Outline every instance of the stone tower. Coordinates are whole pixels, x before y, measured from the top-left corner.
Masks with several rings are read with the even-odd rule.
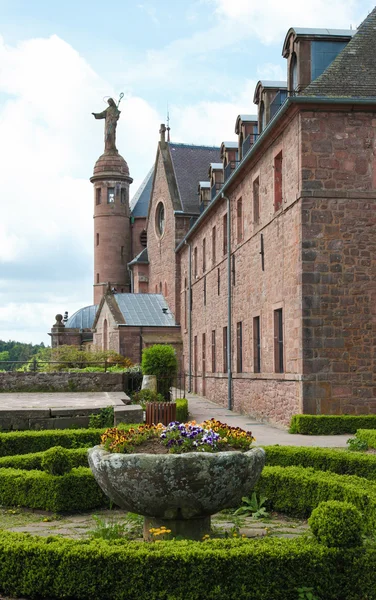
[[[101,113],[93,113],[96,118],[105,118],[105,151],[95,163],[93,175],[90,179],[94,186],[94,304],[98,304],[105,293],[108,284],[120,293],[130,291],[130,280],[127,266],[131,259],[130,252],[130,224],[129,187],[133,180],[129,175],[129,169],[127,164],[116,148],[115,139],[116,121],[120,114],[119,110],[115,122],[110,120],[108,111],[114,109],[109,100],[109,108]]]

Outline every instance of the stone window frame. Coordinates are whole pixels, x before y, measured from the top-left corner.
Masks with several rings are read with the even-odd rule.
[[[252,217],[254,225],[259,225],[261,221],[260,217],[261,213],[260,208],[260,172],[257,172],[254,177],[252,181]],[[255,193],[257,189],[257,195]]]
[[[108,186],[107,189],[107,204],[115,204],[115,187],[111,186]],[[113,197],[113,200],[110,198]],[[112,189],[112,193],[111,191]]]
[[[273,335],[274,357],[274,372],[280,374],[285,373],[285,367],[286,363],[285,358],[285,312],[283,303],[279,303],[272,306],[273,312]]]
[[[164,236],[166,229],[166,212],[164,203],[161,199],[156,206],[155,217],[155,228],[157,236],[157,237],[161,238]]]

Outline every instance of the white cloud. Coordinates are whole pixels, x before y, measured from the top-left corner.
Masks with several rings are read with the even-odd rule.
[[[239,24],[239,35],[243,35],[248,30],[250,36],[255,35],[264,43],[283,42],[284,36],[290,27],[304,27],[349,28],[351,23],[358,23],[360,18],[364,17],[363,10],[355,0],[333,0],[329,2],[325,0],[306,0],[302,2],[298,0],[289,0],[285,3],[278,0],[265,0],[261,3],[251,0],[207,0],[210,4],[214,6],[217,14],[220,19],[233,21]]]

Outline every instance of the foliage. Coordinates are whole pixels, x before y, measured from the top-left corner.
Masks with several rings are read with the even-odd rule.
[[[142,389],[132,394],[132,402],[141,405],[145,410],[145,406],[147,402],[164,402],[165,400],[163,396],[155,391],[148,389]]]
[[[133,363],[128,359],[112,350],[103,350],[94,346],[89,350],[81,347],[70,345],[63,345],[55,348],[44,348],[38,352],[28,364],[25,370],[33,370],[34,366],[33,361],[37,360],[37,367],[39,371],[71,371],[84,370],[87,372],[96,372],[96,370],[92,371],[86,371],[89,367],[99,368],[104,371],[104,363],[107,363],[109,369],[116,365],[125,368],[131,367]]]
[[[60,446],[55,446],[45,451],[41,461],[41,466],[43,470],[52,475],[61,476],[70,471],[72,467],[69,450]]]
[[[173,422],[166,426],[161,424],[155,425],[142,425],[136,428],[131,428],[127,431],[117,428],[108,429],[102,436],[101,441],[107,451],[122,453],[132,453],[135,446],[141,445],[147,441],[154,439],[167,448],[170,453],[199,452],[214,452],[234,448],[241,450],[248,450],[254,439],[251,432],[247,432],[237,427],[231,427],[213,419],[197,425],[195,421],[185,423]]]
[[[176,399],[176,420],[180,422],[185,422],[187,421],[189,416],[188,405],[188,400],[185,398],[180,398]]]
[[[349,451],[353,451],[364,452],[368,450],[368,444],[366,440],[362,440],[355,437],[356,438],[351,438],[347,440],[348,449]]]
[[[43,471],[32,470],[32,471],[19,470],[8,468],[0,468],[0,504],[4,506],[17,506],[56,512],[73,512],[108,507],[109,501],[99,487],[94,478],[89,468],[80,467],[71,470],[70,472],[60,476],[52,475]]]
[[[237,509],[234,514],[237,515],[251,516],[256,519],[261,518],[265,518],[269,517],[269,513],[266,511],[266,507],[264,505],[267,500],[267,498],[261,494],[258,500],[257,494],[253,491],[251,498],[247,497],[241,497],[244,505]]]
[[[169,345],[158,344],[144,349],[142,353],[142,371],[144,375],[155,375],[157,378],[157,392],[162,394],[166,401],[170,401],[170,389],[177,373],[178,363],[176,353],[173,347]]]
[[[26,363],[36,354],[44,349],[45,347],[43,343],[36,345],[12,341],[7,342],[0,340],[0,361],[18,361]],[[6,371],[12,371],[16,370],[21,366],[18,364],[5,364],[1,367]]]
[[[92,517],[95,522],[95,528],[88,533],[94,539],[101,539],[110,541],[124,537],[125,533],[129,533],[130,525],[133,529],[136,523],[140,525],[143,518],[138,515],[134,515],[131,518],[131,513],[128,513],[127,518],[121,522],[117,520],[115,516],[110,519],[104,519],[96,515]]]
[[[109,406],[101,409],[99,413],[95,414],[91,414],[89,420],[89,428],[97,428],[112,427],[114,424],[114,410],[113,406]]]
[[[370,448],[376,449],[376,429],[359,429],[356,433],[356,438],[359,440],[365,441],[368,445],[369,449]]]
[[[313,511],[308,521],[310,527],[317,540],[329,547],[346,548],[362,546],[362,516],[359,510],[353,505],[347,502],[342,502],[333,500],[320,503]]]
[[[293,434],[318,435],[328,435],[351,434],[355,434],[359,428],[370,429],[376,429],[376,415],[304,415],[301,414],[292,416],[289,432]]]
[[[312,467],[320,471],[331,471],[338,474],[356,475],[369,479],[376,480],[376,456],[369,454],[353,454],[343,450],[323,448],[309,447],[280,446],[275,445],[264,447],[266,454],[266,464],[272,466],[293,466]]]
[[[297,591],[299,595],[297,600],[319,600],[317,596],[312,592],[314,592],[314,588],[308,587],[300,587],[302,588],[297,588]]]
[[[42,470],[42,459],[47,451],[37,452],[33,453],[0,457],[0,468],[9,468],[28,470]],[[72,449],[67,450],[69,454],[72,468],[81,466],[88,467],[87,451],[87,447]],[[89,444],[91,447],[93,444]]]

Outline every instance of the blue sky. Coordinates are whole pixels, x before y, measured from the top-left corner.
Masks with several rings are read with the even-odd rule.
[[[49,341],[48,334],[56,313],[67,311],[71,314],[80,307],[92,303],[92,268],[93,252],[91,172],[103,146],[103,123],[94,120],[91,113],[104,110],[103,96],[125,94],[120,106],[122,113],[118,128],[118,148],[128,163],[134,181],[132,195],[153,163],[160,124],[166,117],[167,103],[170,111],[172,140],[181,142],[219,145],[223,140],[234,139],[235,118],[240,112],[255,113],[252,101],[255,84],[260,79],[285,79],[285,60],[280,56],[284,37],[289,26],[355,28],[374,6],[363,0],[288,0],[283,3],[276,0],[183,0],[173,3],[167,0],[99,2],[95,0],[0,0],[0,160],[2,175],[0,179],[0,338],[36,343]]]

